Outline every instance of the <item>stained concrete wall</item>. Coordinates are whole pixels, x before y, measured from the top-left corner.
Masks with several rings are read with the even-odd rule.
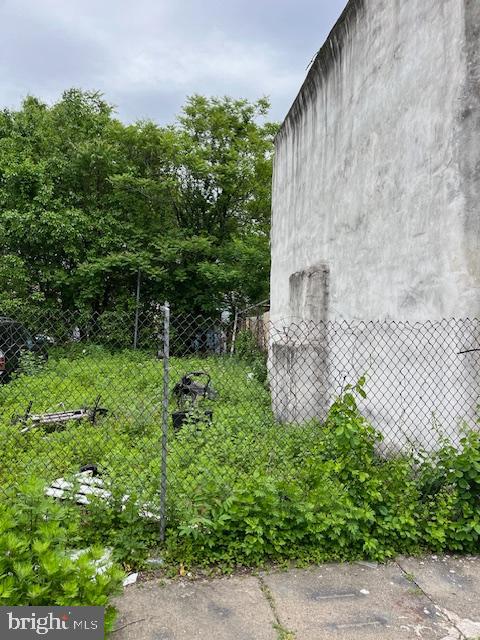
[[[273,188],[272,221],[271,322],[285,325],[285,319],[366,321],[373,320],[421,321],[480,315],[480,214],[480,3],[476,0],[351,0],[320,51],[277,136]],[[453,349],[472,346],[478,336],[461,333]],[[398,413],[383,411],[377,422],[398,426]],[[333,375],[323,355],[317,360],[321,378]],[[293,403],[281,394],[274,394],[274,408]],[[465,357],[459,364],[471,378],[472,360]],[[321,403],[307,395],[305,404],[319,407],[308,414],[320,413]],[[271,349],[272,369],[284,366]],[[328,355],[330,348],[327,335],[323,346]],[[375,407],[368,408],[375,421]],[[459,382],[453,393],[461,393]]]

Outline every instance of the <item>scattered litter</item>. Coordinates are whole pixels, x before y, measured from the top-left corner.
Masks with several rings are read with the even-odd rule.
[[[111,567],[113,563],[112,558],[112,552],[111,548],[106,548],[104,553],[100,559],[92,561],[95,567],[95,575],[101,575]],[[69,557],[73,560],[76,560],[91,550],[87,548],[85,549],[74,550],[69,553]],[[138,572],[128,575],[123,581],[123,586],[128,586],[136,583],[138,576]]]
[[[180,381],[176,383],[173,389],[173,394],[177,403],[177,411],[172,412],[172,420],[175,433],[180,430],[186,420],[196,423],[202,422],[211,423],[213,417],[213,413],[211,409],[200,410],[198,407],[199,403],[202,399],[215,399],[218,395],[211,385],[211,377],[206,371],[192,371],[183,375]],[[197,381],[202,379],[204,382]]]
[[[146,564],[152,567],[159,567],[164,565],[165,563],[164,559],[160,557],[151,557],[146,560]]]
[[[450,568],[449,573],[454,574],[456,573],[456,571],[452,569],[451,570]]]
[[[140,517],[147,519],[155,520],[159,520],[160,516],[149,509],[153,508],[149,505],[145,504],[140,507],[139,512]],[[129,496],[123,496],[123,500],[126,502],[128,500]]]
[[[102,475],[97,466],[92,464],[88,464],[81,467],[80,468],[80,472],[82,472],[91,471],[91,475],[94,477],[100,475]]]
[[[112,564],[112,552],[111,548],[106,547],[104,553],[100,559],[92,561],[95,567],[95,575],[100,575],[104,573]],[[71,551],[69,555],[70,559],[75,561],[83,555],[91,550],[87,548],[85,549],[80,549]]]
[[[365,589],[362,589],[361,588],[360,593],[364,595],[368,595],[370,594],[369,590]]]
[[[123,587],[128,586],[136,583],[138,576],[138,572],[134,573],[132,573],[127,576],[123,581]]]
[[[437,555],[433,555],[431,556],[432,560],[436,560],[434,561],[438,560],[438,556]]]
[[[12,420],[12,424],[22,423],[25,426],[21,429],[21,433],[25,433],[36,427],[43,426],[53,426],[65,423],[69,421],[89,420],[92,424],[96,423],[98,416],[103,416],[107,414],[108,410],[100,405],[101,396],[98,396],[95,401],[92,407],[49,413],[35,414],[30,413],[34,401],[30,402],[23,416],[15,416]]]
[[[200,398],[216,399],[217,393],[213,388],[211,384],[211,377],[206,371],[193,371],[185,374],[177,384],[173,387],[173,394],[177,400],[179,407],[183,408],[186,406],[195,405]],[[197,382],[194,379],[205,379],[205,383]]]
[[[88,505],[93,497],[107,500],[111,498],[112,494],[103,488],[104,484],[102,479],[94,476],[93,470],[88,470],[75,474],[75,482],[68,481],[63,478],[59,478],[53,481],[51,485],[45,489],[45,495],[59,499],[66,499],[75,488],[75,501],[79,504]]]
[[[425,614],[430,615],[430,611],[426,608],[423,609],[423,610]]]
[[[77,504],[86,505],[90,504],[92,498],[98,498],[107,501],[112,498],[112,493],[104,488],[104,482],[100,477],[96,477],[94,473],[98,473],[94,465],[87,465],[84,470],[74,475],[74,481],[68,481],[63,478],[59,478],[53,481],[52,484],[45,489],[45,495],[61,500],[73,497]],[[156,513],[152,505],[145,503],[139,507],[139,516],[146,519],[159,520],[160,516]],[[130,497],[128,494],[122,496],[123,510]]]

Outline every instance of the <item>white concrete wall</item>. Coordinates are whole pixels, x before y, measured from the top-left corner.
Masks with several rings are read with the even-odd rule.
[[[361,321],[390,319],[420,321],[479,315],[480,299],[480,128],[479,55],[480,3],[473,0],[352,0],[315,61],[277,137],[272,210],[271,320],[278,324],[286,318]],[[309,270],[318,268],[324,275],[323,291],[310,295],[291,291],[303,271],[306,290]],[[377,422],[399,425],[398,414],[383,410]],[[463,333],[452,349],[471,346],[478,336],[465,337]],[[470,377],[473,360],[465,357],[461,365]],[[331,375],[321,357],[318,365],[324,377]],[[274,394],[274,401],[285,407],[286,399]],[[459,395],[462,383],[457,381],[454,393]],[[318,300],[317,313],[312,308],[312,300]],[[375,407],[368,409],[375,421]]]

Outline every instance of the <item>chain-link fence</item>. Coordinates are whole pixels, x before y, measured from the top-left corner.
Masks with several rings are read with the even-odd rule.
[[[379,456],[434,450],[445,439],[457,445],[465,427],[475,428],[480,382],[480,324],[478,320],[449,320],[413,324],[396,322],[305,322],[294,318],[278,321],[264,315],[253,318],[245,314],[204,317],[180,316],[166,304],[138,313],[38,313],[33,317],[0,317],[0,433],[2,450],[0,485],[4,489],[33,476],[44,484],[46,492],[59,498],[73,485],[81,503],[92,495],[108,497],[111,491],[137,496],[145,511],[165,525],[165,517],[182,518],[210,486],[217,499],[227,499],[231,489],[260,471],[285,480],[299,473],[318,439],[331,402],[347,386],[366,376],[366,398],[358,397],[360,411],[384,437],[377,447]]]
[[[47,312],[33,315],[0,316],[0,419],[2,458],[0,464],[0,485],[3,489],[30,478],[37,478],[54,496],[61,497],[73,479],[81,480],[80,500],[87,501],[89,495],[107,495],[106,485],[124,493],[142,496],[142,501],[157,504],[161,476],[163,348],[164,314],[160,304],[158,309],[138,314],[123,312],[90,314]]]

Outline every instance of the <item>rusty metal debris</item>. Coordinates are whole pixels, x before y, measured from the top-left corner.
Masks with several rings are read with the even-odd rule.
[[[172,413],[172,420],[175,433],[180,430],[186,420],[190,419],[193,423],[204,422],[211,423],[213,415],[211,408],[201,411],[196,411],[199,402],[203,399],[213,399],[217,397],[217,392],[212,388],[210,375],[204,371],[193,371],[184,374],[179,382],[173,387],[173,395],[176,400],[178,409]]]
[[[89,420],[92,424],[96,424],[97,420],[99,416],[104,416],[108,413],[108,409],[100,406],[101,397],[98,395],[93,406],[77,409],[49,413],[37,414],[30,413],[34,401],[30,402],[24,415],[15,417],[12,421],[13,424],[21,423],[25,425],[21,430],[21,434],[27,432],[31,429],[40,426],[53,426],[65,423],[69,421]]]

